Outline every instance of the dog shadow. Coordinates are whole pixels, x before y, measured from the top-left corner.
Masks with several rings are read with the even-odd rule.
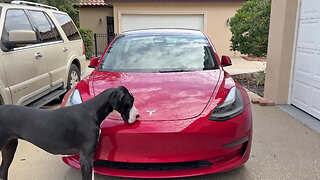
[[[60,98],[56,98],[54,99],[48,103],[41,107],[39,108],[42,109],[56,109],[60,108],[60,107],[62,100]]]

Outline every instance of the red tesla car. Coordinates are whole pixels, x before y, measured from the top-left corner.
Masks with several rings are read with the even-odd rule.
[[[118,114],[110,114],[101,125],[99,144],[94,157],[94,171],[101,174],[114,176],[148,178],[160,178],[192,176],[227,171],[242,165],[248,160],[252,141],[252,120],[250,102],[245,89],[232,79],[230,75],[222,67],[231,65],[230,57],[224,56],[220,60],[214,47],[206,36],[200,31],[181,29],[150,29],[126,32],[118,35],[107,48],[100,60],[93,58],[89,64],[96,69],[67,93],[62,103],[62,107],[87,101],[109,87],[126,86],[136,99],[134,103],[141,117],[132,125],[125,123]],[[64,162],[73,167],[80,169],[79,155],[62,158]]]

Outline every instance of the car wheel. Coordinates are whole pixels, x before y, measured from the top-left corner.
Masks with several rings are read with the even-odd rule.
[[[67,84],[67,91],[68,91],[76,85],[80,80],[80,72],[77,66],[73,64],[72,64],[69,71],[68,75]],[[62,100],[64,96],[64,94],[60,96],[61,101]]]

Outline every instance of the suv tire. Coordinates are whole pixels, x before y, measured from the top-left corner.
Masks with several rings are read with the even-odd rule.
[[[70,69],[68,74],[67,85],[67,91],[68,91],[77,84],[80,80],[80,71],[76,65],[75,64],[71,64]],[[63,100],[65,94],[64,94],[60,96],[60,99]]]
[[[67,87],[67,91],[68,91],[77,84],[80,80],[80,71],[76,65],[75,64],[71,64],[71,66],[68,74]]]

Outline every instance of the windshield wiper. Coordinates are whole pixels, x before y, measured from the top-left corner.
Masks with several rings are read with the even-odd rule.
[[[215,70],[220,68],[217,67],[210,67],[206,68],[203,68],[203,70]]]
[[[158,72],[163,73],[179,72],[190,72],[195,70],[189,70],[181,69],[177,69],[175,70],[162,70]]]

